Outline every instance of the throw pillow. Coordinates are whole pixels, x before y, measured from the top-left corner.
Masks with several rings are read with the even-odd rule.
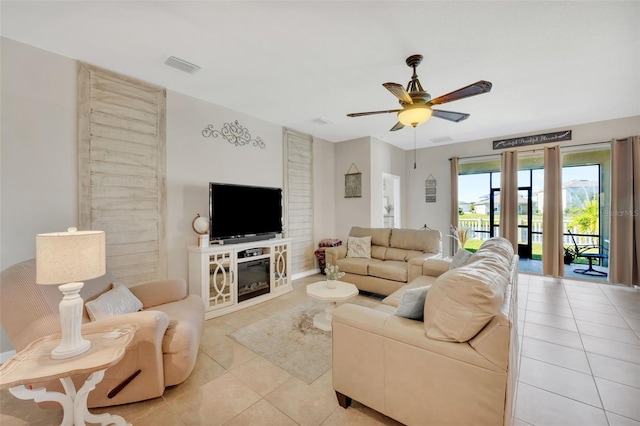
[[[119,315],[136,312],[143,308],[143,304],[125,285],[119,284],[115,284],[111,290],[103,294],[96,299],[86,303],[85,305],[89,316],[92,321],[96,321],[102,319]]]
[[[456,253],[453,258],[449,268],[451,270],[462,266],[465,265],[473,253],[470,252],[462,248],[460,248]]]
[[[347,246],[347,257],[362,258],[371,258],[371,235],[366,237],[348,237]]]
[[[401,300],[395,313],[395,315],[415,320],[422,321],[424,316],[424,309],[426,294],[427,296],[428,286],[419,287],[406,290],[403,294]]]

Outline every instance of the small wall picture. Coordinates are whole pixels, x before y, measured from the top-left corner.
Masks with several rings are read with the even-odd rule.
[[[429,175],[429,176],[425,181],[425,199],[426,203],[432,203],[436,202],[436,197],[437,183],[435,178],[431,175]]]
[[[361,173],[356,173],[352,174],[345,174],[345,198],[361,197]]]

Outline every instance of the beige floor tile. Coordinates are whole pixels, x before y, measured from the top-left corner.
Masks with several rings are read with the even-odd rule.
[[[571,308],[568,306],[563,306],[540,301],[529,300],[527,304],[526,309],[528,312],[532,311],[537,312],[569,318],[573,319],[573,314]]]
[[[621,360],[640,364],[640,346],[628,344],[606,339],[586,335],[582,335],[583,344],[587,353],[593,353]]]
[[[257,354],[227,336],[222,336],[213,341],[203,341],[200,346],[200,350],[205,353],[215,361],[226,369],[228,369],[241,364],[257,356]]]
[[[589,374],[579,372],[532,359],[526,357],[522,357],[519,378],[520,382],[564,396],[568,398],[600,408],[602,407],[593,377]]]
[[[523,357],[527,357],[562,367],[589,374],[591,372],[586,355],[583,351],[559,345],[525,337],[523,343],[521,353]]]
[[[225,426],[247,426],[266,425],[289,426],[296,426],[297,423],[265,400],[263,398],[226,423]]]
[[[609,426],[640,426],[640,421],[636,421],[632,419],[613,413],[609,412],[605,412],[607,417],[609,421]]]
[[[595,303],[587,301],[581,300],[577,300],[571,299],[570,304],[573,309],[577,309],[584,310],[591,312],[596,312],[611,315],[618,315],[618,312],[614,305],[610,304]]]
[[[261,399],[260,395],[256,393],[229,372],[200,387],[197,391],[186,394],[170,402],[170,405],[185,425],[221,425],[238,415]]]
[[[177,413],[175,413],[169,405],[165,404],[165,405],[145,414],[138,416],[135,418],[124,418],[136,426],[183,426],[185,425],[180,418]]]
[[[600,378],[595,378],[598,389],[604,405],[605,410],[640,422],[640,389],[628,386]]]
[[[523,335],[531,338],[570,347],[579,350],[583,350],[582,342],[578,333],[557,328],[529,322],[527,322],[524,327],[523,331]]]
[[[353,426],[402,426],[402,424],[367,407],[355,401],[353,401],[351,406],[346,409],[338,406],[333,412],[322,424],[322,426],[342,426],[346,425]]]
[[[531,301],[542,302],[550,304],[569,307],[569,302],[566,296],[562,296],[560,297],[545,295],[537,293],[532,293],[528,295],[527,302]]]
[[[527,310],[525,321],[548,326],[576,332],[578,331],[574,319],[560,316],[543,313],[532,311]]]
[[[575,293],[567,292],[567,296],[570,302],[570,303],[574,301],[584,302],[597,304],[601,304],[609,306],[612,304],[609,299],[604,293],[600,292],[600,294],[584,293]]]
[[[261,357],[256,357],[229,370],[229,372],[235,376],[257,393],[263,396],[269,393],[292,378],[291,374],[265,359]]]
[[[172,400],[186,393],[197,391],[198,388],[204,384],[214,379],[223,375],[227,370],[203,352],[199,351],[194,369],[186,381],[177,386],[166,387],[163,398],[168,401]]]
[[[582,320],[607,325],[619,327],[623,328],[627,328],[628,326],[627,322],[619,315],[610,315],[587,310],[577,309],[573,309],[575,320]]]
[[[595,407],[523,383],[519,383],[516,410],[515,414],[517,418],[527,423],[538,426],[609,426],[603,410]]]
[[[640,345],[640,340],[634,331],[630,328],[623,328],[592,322],[581,320],[576,320],[580,334],[604,338],[615,341],[625,343],[636,345]]]
[[[629,362],[592,353],[586,353],[594,376],[606,379],[612,381],[635,387],[640,389],[640,364]]]
[[[621,315],[626,318],[631,318],[640,319],[640,306],[636,308],[637,307],[631,307],[616,305],[617,309],[620,314]]]
[[[331,369],[313,383],[309,385],[294,377],[269,394],[264,398],[299,424],[305,426],[315,426],[319,425],[328,418],[335,409],[339,406],[334,392],[331,385]]]

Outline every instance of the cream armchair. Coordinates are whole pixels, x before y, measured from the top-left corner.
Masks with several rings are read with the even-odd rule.
[[[143,303],[143,310],[133,313],[125,314],[91,322],[85,308],[82,328],[83,332],[108,328],[116,328],[125,324],[136,323],[140,326],[122,361],[107,370],[104,378],[89,395],[88,407],[103,407],[145,400],[161,396],[167,386],[177,385],[187,379],[194,367],[202,333],[204,318],[204,304],[198,296],[187,295],[186,283],[182,280],[167,280],[147,283],[130,287],[131,292]],[[43,336],[60,332],[58,305],[62,296],[56,286],[36,285],[36,263],[33,259],[12,266],[2,271],[0,286],[0,319],[16,351],[20,351],[34,340]],[[85,282],[81,295],[86,303],[109,290],[114,280],[108,272],[105,276]],[[36,384],[51,390],[62,390],[59,381]],[[73,379],[77,386],[83,383],[87,376],[79,375]]]

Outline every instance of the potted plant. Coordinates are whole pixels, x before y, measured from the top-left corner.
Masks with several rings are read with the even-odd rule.
[[[325,270],[327,278],[327,288],[336,288],[338,280],[343,277],[346,273],[339,271],[338,265],[334,265],[328,264]]]
[[[575,249],[571,246],[567,246],[565,247],[564,248],[564,264],[566,265],[570,265],[574,260],[576,256]]]

